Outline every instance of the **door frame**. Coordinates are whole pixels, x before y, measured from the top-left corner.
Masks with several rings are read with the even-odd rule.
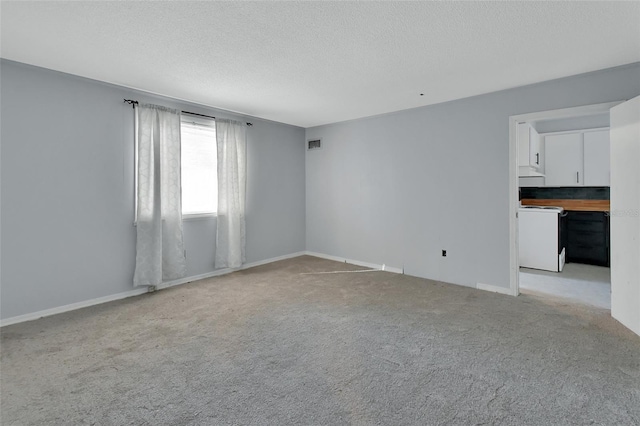
[[[516,296],[520,295],[519,286],[519,261],[518,238],[518,216],[519,203],[518,190],[519,186],[518,161],[517,123],[551,119],[559,119],[600,114],[607,112],[613,107],[625,101],[624,99],[619,101],[595,104],[515,115],[509,117],[509,201],[508,205],[509,213],[510,269],[510,281],[509,294]]]

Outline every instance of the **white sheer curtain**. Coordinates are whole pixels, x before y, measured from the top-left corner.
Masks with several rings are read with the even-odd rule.
[[[216,128],[218,171],[218,199],[216,249],[215,268],[237,268],[245,262],[245,209],[246,185],[246,129],[243,123],[230,120],[216,119]]]
[[[137,229],[136,266],[134,276],[134,286],[150,285],[154,286],[166,281],[186,276],[186,262],[183,243],[181,200],[181,184],[180,115],[177,111],[155,105],[141,105],[136,108],[137,135]]]

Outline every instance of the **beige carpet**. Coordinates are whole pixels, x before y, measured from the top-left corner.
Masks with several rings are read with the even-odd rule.
[[[363,269],[355,266],[309,257],[301,257],[137,297],[3,328],[1,332],[1,413],[3,425],[316,425],[503,424],[507,425],[640,424],[640,339],[611,319],[605,310],[534,296],[511,297],[384,272],[307,274],[311,272]]]

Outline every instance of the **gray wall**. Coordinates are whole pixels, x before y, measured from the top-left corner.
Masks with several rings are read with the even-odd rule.
[[[306,153],[307,250],[352,259],[404,268],[407,274],[473,287],[480,283],[509,288],[508,118],[512,115],[627,99],[640,94],[640,63],[626,66],[395,113],[307,129],[306,138],[322,138],[323,149]],[[448,257],[441,257],[441,249],[446,249]]]
[[[253,262],[305,250],[305,188],[304,129],[254,118],[247,118],[166,98],[9,61],[3,59],[0,63],[1,105],[1,292],[0,315],[2,319],[132,290],[135,252],[133,169],[133,113],[131,107],[122,103],[124,97],[194,112],[254,122],[248,130],[247,261]],[[189,277],[213,271],[216,219],[185,220],[184,231]]]

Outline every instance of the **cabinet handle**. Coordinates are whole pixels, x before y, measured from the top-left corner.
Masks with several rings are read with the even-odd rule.
[[[539,162],[539,153],[536,153],[536,163],[537,165],[541,164]]]
[[[576,183],[579,183],[579,172],[576,172]]]

